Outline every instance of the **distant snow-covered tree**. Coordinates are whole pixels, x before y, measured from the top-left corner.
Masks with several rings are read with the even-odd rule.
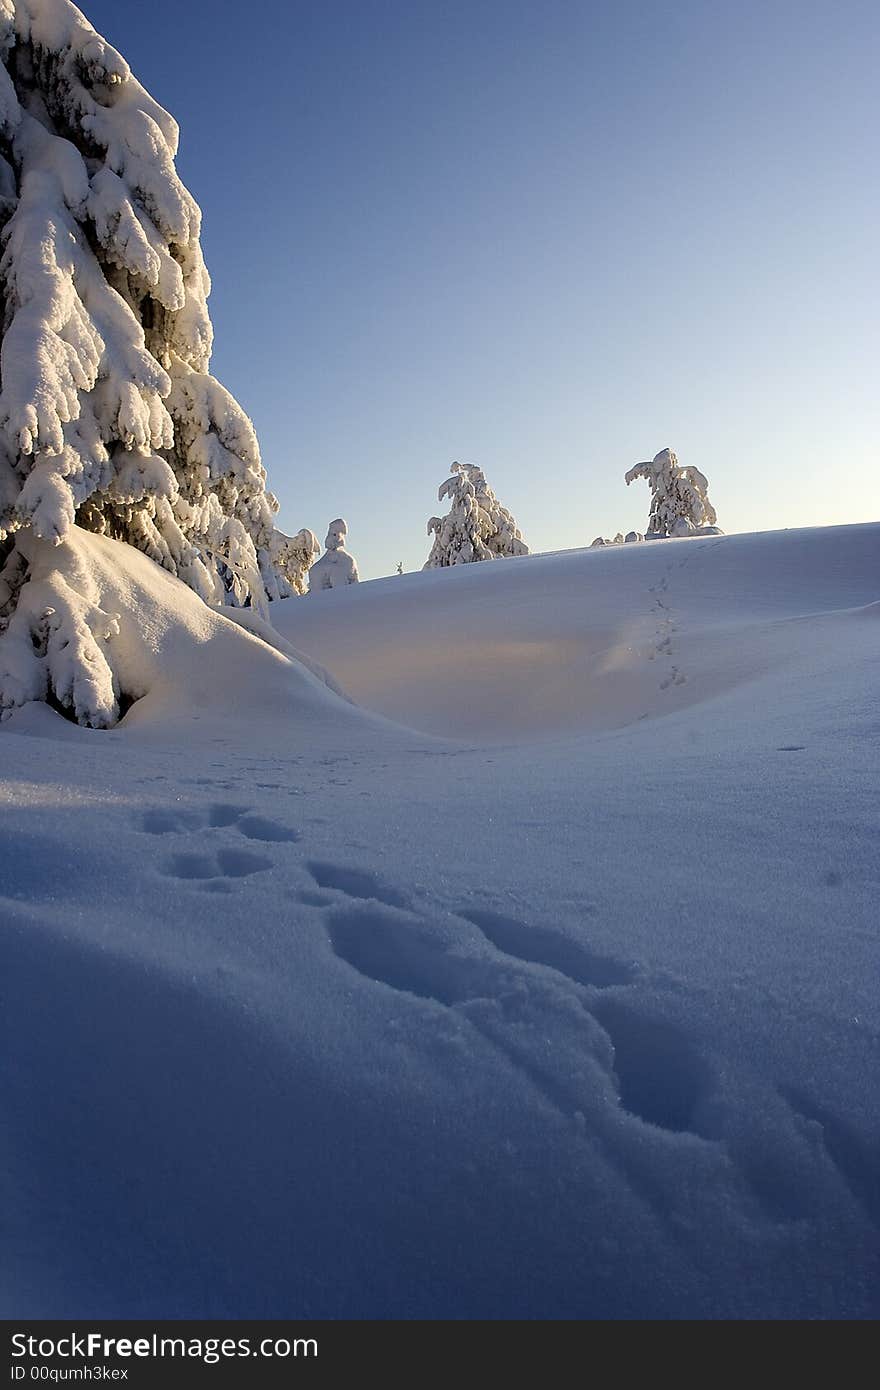
[[[2,388],[0,407],[0,703],[5,709],[26,699],[55,698],[85,724],[106,725],[118,716],[110,624],[71,597],[47,615],[30,613],[26,592],[34,548],[59,545],[75,524],[134,545],[213,604],[250,605],[265,611],[266,601],[297,589],[297,562],[272,521],[278,505],[269,492],[252,423],[227,390],[208,373],[213,331],[205,302],[211,286],[200,248],[200,209],[175,172],[178,126],[133,77],[127,64],[68,0],[0,0],[0,283]],[[97,700],[88,695],[96,664],[106,671],[115,695]],[[63,674],[51,654],[65,650]]]
[[[276,529],[268,555],[271,562],[271,568],[264,578],[270,598],[281,597],[280,593],[272,592],[271,586],[277,586],[277,576],[282,575],[293,594],[302,595],[308,593],[308,578],[310,570],[321,553],[321,546],[316,536],[311,530],[304,528],[291,538]]]
[[[433,546],[423,569],[427,569],[509,556],[528,555],[529,550],[510,512],[498,501],[479,467],[473,464],[453,462],[450,477],[440,486],[438,500],[451,499],[451,509],[444,518],[433,517],[428,520],[428,535],[434,534]]]
[[[651,489],[652,499],[646,538],[683,536],[712,527],[718,533],[716,513],[707,496],[708,484],[706,477],[696,468],[679,466],[676,455],[666,447],[650,461],[638,464],[626,473],[625,480],[628,485],[638,478],[646,478]]]
[[[359,575],[356,562],[345,548],[345,539],[347,535],[347,523],[340,517],[329,523],[328,533],[325,542],[326,552],[311,568],[309,593],[350,585],[359,582]]]
[[[635,533],[629,533],[626,537],[619,531],[612,540],[601,536],[596,537],[592,543],[590,548],[618,545],[623,544],[625,540],[630,540],[643,539]]]

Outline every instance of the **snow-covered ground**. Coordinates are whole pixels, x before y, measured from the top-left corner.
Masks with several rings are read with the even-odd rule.
[[[4,1315],[39,1317],[863,1317],[877,1315],[880,1131],[878,956],[880,525],[672,541],[513,559],[393,578],[272,605],[279,638],[253,620],[247,633],[129,547],[77,532],[52,561],[88,576],[96,605],[120,621],[113,651],[127,691],[145,692],[116,730],[77,729],[44,706],[28,705],[2,726],[4,852],[0,865],[3,990]],[[356,704],[321,680],[325,666]]]

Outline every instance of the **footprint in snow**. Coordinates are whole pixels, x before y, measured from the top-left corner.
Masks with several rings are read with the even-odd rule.
[[[214,803],[205,809],[161,807],[148,810],[141,817],[140,828],[147,833],[155,835],[192,832],[200,830],[233,827],[248,839],[279,843],[298,841],[301,837],[299,832],[275,820],[253,813],[248,807],[229,803]]]
[[[470,1029],[560,1113],[583,1124],[587,1098],[615,1100],[630,1117],[662,1135],[697,1139],[716,1151],[720,1142],[751,1201],[779,1222],[809,1217],[826,1188],[809,1143],[785,1136],[775,1148],[751,1128],[748,1110],[731,1112],[718,1131],[720,1080],[716,1069],[684,1028],[638,1000],[633,990],[638,973],[633,963],[602,954],[566,933],[469,905],[454,916],[434,919],[398,906],[407,896],[362,870],[312,861],[312,877],[326,892],[312,895],[315,906],[326,905],[324,921],[334,955],[376,987],[394,990],[446,1011],[459,1029]],[[792,1091],[783,1095],[801,1122],[821,1133],[822,1153],[873,1222],[880,1220],[876,1145],[808,1097]],[[604,1129],[600,1120],[594,1138],[610,1144],[636,1187],[661,1211],[667,1211],[669,1192],[621,1140],[620,1128]]]
[[[693,1129],[698,1106],[715,1085],[714,1073],[684,1032],[663,1020],[651,1017],[619,993],[638,978],[635,965],[594,951],[584,943],[552,929],[533,926],[500,913],[468,907],[457,914],[479,931],[478,939],[459,937],[450,924],[427,921],[411,912],[392,910],[370,890],[377,886],[357,871],[355,900],[327,914],[326,926],[333,952],[366,979],[454,1010],[465,1018],[567,1114],[576,1110],[596,1063],[612,1080],[622,1107],[643,1122],[676,1134]],[[343,893],[341,872],[335,866],[333,887]],[[572,1063],[572,1052],[581,1051],[581,1066]]]
[[[553,981],[521,961],[495,952],[485,936],[464,933],[449,921],[431,921],[381,903],[356,900],[328,912],[325,921],[333,953],[368,980],[450,1011],[459,1028],[472,1030],[543,1095],[554,1108],[571,1118],[582,1106],[584,1095],[609,1090],[613,1056],[607,1036],[586,1011],[570,982]]]
[[[468,908],[459,910],[459,915],[474,924],[498,951],[529,964],[537,964],[553,969],[582,985],[599,989],[631,983],[636,975],[635,967],[629,963],[595,953],[578,941],[552,929],[534,927],[492,911]]]
[[[168,876],[189,880],[208,880],[216,878],[242,878],[273,867],[272,860],[239,848],[225,848],[209,854],[185,853],[173,855],[165,871]]]
[[[263,816],[250,814],[243,817],[236,822],[236,828],[249,839],[277,843],[298,841],[301,837],[299,833],[280,823]]]
[[[687,678],[677,667],[673,665],[669,676],[660,682],[660,689],[664,690],[673,685],[682,685],[686,683]]]
[[[138,824],[145,833],[155,836],[198,836],[198,847],[173,853],[163,871],[168,876],[180,879],[201,881],[209,891],[227,891],[218,880],[243,878],[274,867],[270,859],[234,844],[225,843],[216,848],[210,841],[214,838],[209,832],[230,830],[248,840],[265,843],[296,843],[301,837],[299,832],[275,820],[255,813],[245,806],[233,803],[217,802],[204,808],[155,807],[144,812]]]
[[[309,861],[306,866],[319,888],[334,890],[350,898],[362,900],[373,900],[395,908],[406,908],[410,906],[410,900],[403,892],[392,886],[383,883],[374,875],[368,871],[323,861]]]
[[[653,1018],[620,998],[603,998],[595,1004],[593,1012],[610,1037],[614,1048],[614,1067],[622,1106],[643,1121],[674,1133],[693,1131],[697,1106],[713,1087],[714,1077],[708,1065],[682,1030],[664,1020]]]

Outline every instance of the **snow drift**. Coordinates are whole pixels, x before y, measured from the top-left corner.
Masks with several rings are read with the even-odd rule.
[[[408,722],[456,730],[478,711],[466,742],[415,734],[350,706],[280,650],[226,621],[129,547],[122,570],[107,539],[76,536],[60,554],[65,571],[87,567],[93,604],[119,623],[120,670],[145,692],[115,730],[87,731],[32,703],[3,725],[4,854],[0,860],[0,938],[5,984],[0,1102],[4,1131],[2,1305],[7,1317],[872,1317],[878,1312],[880,1115],[877,893],[878,526],[651,544],[448,569],[357,586],[286,606],[284,631],[384,709],[409,663]],[[627,648],[634,717],[601,700],[603,651]],[[596,716],[574,707],[556,670],[566,644]]]
[[[392,719],[431,734],[496,742],[616,728],[684,709],[783,667],[799,670],[802,681],[838,660],[836,642],[861,641],[837,614],[870,601],[878,586],[877,532],[873,525],[669,541],[647,545],[536,556],[510,564],[458,566],[439,577],[429,573],[373,582],[312,611],[294,601],[277,606],[272,615],[280,631],[331,669],[354,699]]]
[[[126,728],[145,723],[153,727],[213,717],[274,717],[276,721],[304,718],[343,695],[333,679],[309,658],[294,650],[251,610],[230,610],[239,620],[234,623],[206,605],[193,591],[130,546],[75,528],[59,546],[28,539],[30,579],[2,649],[2,680],[19,691],[18,705],[45,698],[47,688],[64,695],[63,705],[72,709],[81,723],[98,722],[102,712],[110,723],[115,709],[129,710]],[[27,686],[34,670],[32,633],[42,622],[47,634],[40,681]],[[26,649],[21,668],[16,668],[17,642]],[[21,713],[9,723],[20,728]],[[64,620],[54,627],[59,612]]]

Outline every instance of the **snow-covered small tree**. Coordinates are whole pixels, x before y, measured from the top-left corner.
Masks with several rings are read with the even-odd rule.
[[[269,585],[277,585],[277,576],[281,575],[293,593],[304,596],[308,591],[308,579],[310,571],[321,552],[321,547],[316,535],[310,529],[304,528],[291,538],[276,529],[267,555],[272,565],[264,579],[270,598],[283,596],[273,592]]]
[[[453,462],[450,476],[437,491],[439,500],[450,499],[451,509],[445,517],[430,517],[427,527],[428,535],[434,534],[433,546],[423,569],[428,569],[509,556],[528,555],[529,550],[510,512],[498,502],[481,469],[474,464]]]
[[[118,684],[113,667],[112,622],[72,594],[60,593],[49,614],[31,611],[27,582],[36,547],[56,546],[76,525],[134,545],[210,602],[265,608],[267,600],[296,590],[297,562],[273,523],[275,511],[252,424],[236,401],[208,372],[213,333],[206,303],[211,285],[200,250],[200,209],[175,172],[178,126],[136,81],[124,59],[99,35],[70,0],[0,0],[0,333],[2,337],[0,413],[0,707],[53,696],[83,723],[106,726],[118,716]],[[104,672],[97,698],[94,671]],[[53,657],[65,651],[63,673]]]
[[[637,464],[624,475],[627,485],[639,478],[646,478],[651,489],[652,499],[646,538],[685,536],[710,527],[715,528],[716,513],[707,496],[708,483],[706,477],[696,468],[679,466],[676,455],[666,447],[650,461]]]
[[[309,592],[313,593],[338,587],[343,587],[359,582],[358,568],[353,556],[345,549],[345,539],[347,535],[347,523],[341,517],[330,522],[325,542],[326,552],[312,567],[310,574],[310,583]]]

